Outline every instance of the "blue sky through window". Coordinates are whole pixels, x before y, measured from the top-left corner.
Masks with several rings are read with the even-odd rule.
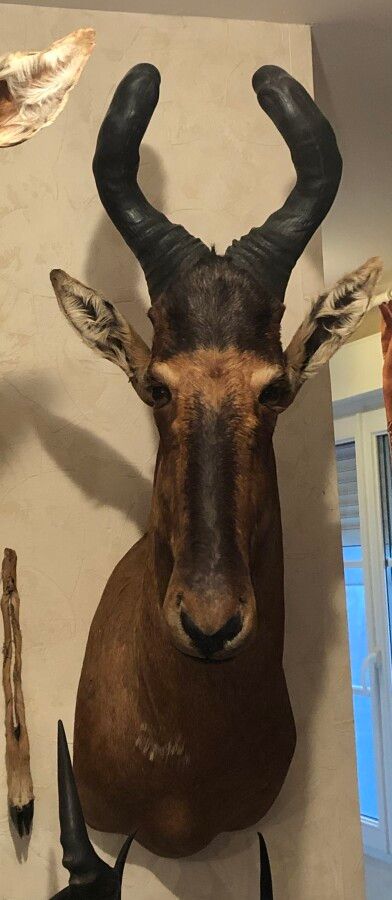
[[[379,816],[378,805],[375,750],[372,714],[372,698],[362,683],[362,673],[363,663],[368,654],[368,647],[366,617],[366,601],[362,562],[363,555],[361,542],[355,448],[354,440],[337,445],[336,451],[343,552],[350,653],[357,763],[360,806],[361,815],[377,821]]]

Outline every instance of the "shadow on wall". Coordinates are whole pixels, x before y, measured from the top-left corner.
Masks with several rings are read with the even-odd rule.
[[[189,900],[210,900],[229,900],[229,898],[260,897],[260,883],[259,871],[260,863],[259,843],[256,828],[233,835],[224,834],[218,835],[208,847],[188,858],[182,858],[178,861],[155,856],[134,841],[129,854],[125,870],[123,896],[131,896],[138,895],[138,885],[142,891],[146,891],[146,872],[153,873],[155,878],[173,897]],[[89,829],[90,834],[95,844],[114,858],[122,841],[118,836],[95,832]],[[149,897],[155,897],[153,883],[151,881]],[[157,896],[166,896],[166,891],[161,894],[158,887]]]
[[[48,863],[48,874],[47,897],[42,899],[45,900],[54,896],[61,888],[59,881],[58,870],[58,858],[53,848],[51,848],[49,852]]]
[[[47,371],[29,374],[23,378],[13,371],[8,379],[6,374],[0,393],[0,409],[4,421],[13,421],[12,439],[8,444],[8,434],[0,440],[0,457],[3,464],[12,462],[14,447],[23,442],[29,430],[36,431],[40,441],[49,455],[83,492],[86,496],[101,505],[111,506],[128,515],[143,532],[145,527],[152,484],[125,458],[92,432],[52,413],[49,408],[56,406],[56,382]],[[144,277],[137,261],[103,210],[87,251],[85,273],[72,273],[119,304],[123,313],[149,344],[152,328],[147,315],[148,303],[145,299]],[[162,167],[155,152],[143,146],[140,173],[140,182],[153,203],[160,209],[164,201],[161,180]],[[15,415],[19,394],[22,399],[20,415]],[[157,440],[151,416],[151,432]],[[101,364],[97,354],[96,360],[97,372]],[[92,407],[90,414],[92,421],[95,413]],[[15,413],[10,419],[11,407]],[[136,498],[136,506],[131,497]]]
[[[32,833],[32,828],[27,836],[25,833],[21,838],[13,825],[10,815],[9,814],[8,819],[9,830],[14,847],[15,855],[20,865],[28,861],[29,849]]]
[[[12,443],[0,443],[0,457],[3,464],[12,464],[14,449],[20,443],[24,442],[29,431],[35,431],[39,439],[49,456],[86,496],[97,504],[118,509],[136,524],[143,533],[145,529],[151,491],[151,482],[141,474],[135,466],[103,440],[87,429],[50,412],[46,404],[56,402],[53,382],[45,375],[30,377],[25,381],[16,375],[12,375],[12,381],[0,389],[0,408],[2,417],[7,416],[7,408],[14,407],[20,394],[23,398],[23,415],[13,416],[13,426]],[[40,404],[28,399],[32,394],[40,397]]]

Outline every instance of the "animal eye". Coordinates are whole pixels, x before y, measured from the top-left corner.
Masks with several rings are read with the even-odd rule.
[[[258,399],[259,403],[269,407],[280,406],[284,404],[285,399],[288,389],[288,385],[284,379],[280,379],[270,383],[260,392]]]
[[[161,384],[153,384],[150,389],[151,396],[153,400],[155,406],[161,407],[167,404],[171,399],[171,395],[169,389],[165,385]]]

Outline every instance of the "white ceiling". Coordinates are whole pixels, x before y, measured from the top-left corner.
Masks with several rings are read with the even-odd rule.
[[[162,14],[207,16],[214,17],[233,18],[293,23],[322,24],[327,23],[366,22],[377,23],[392,19],[392,0],[212,0],[147,0],[54,0],[34,0],[30,5],[107,10],[118,10],[130,12],[142,12]],[[13,0],[17,3],[25,3],[29,0]]]

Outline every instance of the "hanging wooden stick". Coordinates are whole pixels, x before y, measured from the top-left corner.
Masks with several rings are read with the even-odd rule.
[[[34,802],[33,787],[30,769],[30,755],[21,677],[22,661],[22,639],[19,621],[20,600],[16,584],[16,568],[17,556],[14,550],[5,548],[2,569],[3,593],[1,603],[4,627],[3,670],[3,683],[5,702],[6,760],[9,810],[12,821],[20,836],[29,834],[34,812]]]

